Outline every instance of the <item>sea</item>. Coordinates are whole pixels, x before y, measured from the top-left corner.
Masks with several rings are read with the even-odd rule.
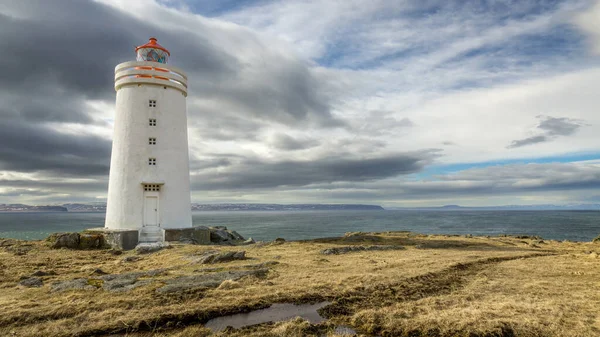
[[[356,211],[345,210],[341,211],[205,211],[193,212],[193,224],[207,226],[224,226],[239,233],[246,238],[252,237],[255,241],[269,241],[279,237],[288,240],[300,240],[340,236],[347,232],[394,231],[407,231],[426,234],[474,235],[481,236],[518,235],[532,235],[555,240],[590,241],[600,235],[600,211],[426,211],[390,210]],[[42,239],[55,232],[70,232],[104,226],[105,213],[56,212],[17,213],[0,213],[0,237],[28,240]]]

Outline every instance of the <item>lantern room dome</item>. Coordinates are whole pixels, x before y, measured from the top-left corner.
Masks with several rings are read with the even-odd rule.
[[[137,61],[148,61],[161,63],[166,64],[171,53],[164,47],[157,43],[157,38],[151,37],[148,43],[137,47],[135,50],[137,55],[136,58]]]

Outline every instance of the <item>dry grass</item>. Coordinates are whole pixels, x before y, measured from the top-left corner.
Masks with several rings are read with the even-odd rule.
[[[120,262],[132,252],[117,257],[106,251],[49,250],[42,242],[20,242],[13,246],[0,248],[0,336],[73,336],[104,335],[115,332],[133,336],[206,336],[212,332],[201,325],[212,317],[259,308],[278,302],[334,301],[324,312],[331,320],[316,326],[299,319],[234,331],[222,332],[214,335],[249,336],[274,336],[337,335],[332,331],[335,324],[350,325],[363,334],[379,334],[383,336],[508,336],[512,333],[521,336],[600,336],[600,259],[592,257],[591,252],[600,253],[600,243],[545,242],[507,237],[475,238],[418,235],[409,233],[373,233],[347,236],[343,238],[238,247],[226,247],[181,245],[149,255],[136,262]],[[197,270],[209,267],[222,267],[226,270],[269,261],[277,261],[266,278],[249,277],[236,281],[225,281],[219,288],[178,294],[159,294],[154,291],[167,279],[183,275],[202,274]],[[49,286],[52,282],[87,277],[97,268],[112,274],[163,268],[170,268],[166,275],[155,277],[153,283],[125,293],[114,293],[101,290],[80,290],[52,293]],[[194,263],[189,257],[213,249],[225,251],[246,249],[249,260],[207,266]],[[323,248],[353,244],[404,245],[406,250],[368,251],[326,256],[319,253]],[[17,285],[21,276],[28,276],[37,270],[54,271],[57,275],[43,277],[45,285],[40,288],[26,288]]]

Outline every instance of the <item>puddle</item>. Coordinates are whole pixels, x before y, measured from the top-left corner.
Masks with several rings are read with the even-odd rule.
[[[209,320],[205,325],[206,327],[212,329],[214,332],[223,330],[229,326],[237,329],[244,327],[269,322],[276,322],[288,320],[299,316],[313,324],[322,323],[325,319],[318,314],[317,310],[325,306],[330,304],[330,302],[321,302],[314,304],[305,304],[297,305],[286,303],[277,303],[268,308],[257,310],[247,313],[238,314],[220,317]]]
[[[337,326],[334,331],[335,334],[340,335],[356,335],[357,333],[355,330],[347,326]]]

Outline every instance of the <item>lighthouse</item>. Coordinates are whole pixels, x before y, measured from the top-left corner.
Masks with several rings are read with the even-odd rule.
[[[109,230],[139,230],[139,242],[163,242],[165,230],[187,228],[192,228],[186,105],[187,89],[187,77],[183,71],[167,64],[171,53],[159,44],[156,38],[150,38],[148,43],[135,48],[137,56],[135,61],[124,62],[116,66],[114,86],[116,93],[116,106],[109,180],[105,228]]]

